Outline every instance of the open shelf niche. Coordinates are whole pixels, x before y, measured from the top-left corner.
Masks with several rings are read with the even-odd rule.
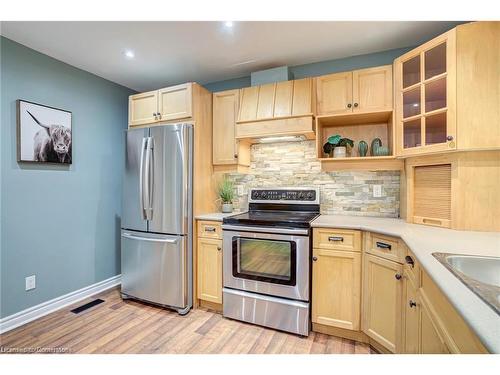
[[[403,167],[403,162],[395,158],[394,151],[394,124],[392,111],[385,111],[362,114],[354,114],[323,116],[316,117],[316,145],[317,157],[321,162],[323,171],[348,170],[401,170]],[[338,133],[343,138],[351,138],[354,142],[354,147],[350,149],[350,156],[343,158],[332,158],[323,153],[323,146],[329,137]],[[382,142],[382,146],[389,147],[389,156],[371,156],[371,141],[376,138],[380,138]],[[363,140],[368,144],[368,151],[365,157],[358,156],[358,143]]]

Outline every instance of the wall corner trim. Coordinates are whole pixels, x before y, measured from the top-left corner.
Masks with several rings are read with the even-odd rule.
[[[6,317],[0,320],[0,334],[11,330],[25,324],[77,302],[96,294],[121,284],[121,274],[117,275],[80,289],[39,304],[16,313]]]

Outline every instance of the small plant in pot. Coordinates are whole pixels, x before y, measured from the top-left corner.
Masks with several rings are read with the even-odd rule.
[[[341,158],[347,156],[347,148],[348,146],[352,148],[354,146],[354,142],[348,138],[343,138],[339,135],[335,135],[329,137],[327,141],[323,147],[323,151],[331,157]]]
[[[222,213],[231,213],[233,210],[234,188],[233,182],[227,179],[223,179],[218,188],[218,194],[220,199],[222,203]]]

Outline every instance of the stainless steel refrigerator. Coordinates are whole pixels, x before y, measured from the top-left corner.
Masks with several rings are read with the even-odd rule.
[[[121,225],[121,261],[122,281],[121,290],[123,298],[134,298],[175,309],[181,314],[186,314],[192,306],[192,194],[193,154],[193,124],[170,124],[151,128],[129,129],[126,133],[126,161],[123,185],[123,205]]]

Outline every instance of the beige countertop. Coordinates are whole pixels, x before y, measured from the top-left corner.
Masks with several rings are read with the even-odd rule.
[[[500,257],[500,233],[494,232],[483,232],[461,231],[407,223],[399,219],[353,216],[327,215],[322,215],[312,222],[312,227],[324,227],[354,229],[379,233],[402,238],[419,262],[475,332],[489,351],[495,353],[500,353],[500,316],[482,300],[468,288],[436,259],[431,254],[435,252],[454,253]]]
[[[223,218],[240,214],[244,212],[245,211],[240,211],[242,212],[222,213],[220,212],[203,214],[195,216],[195,219],[200,220],[214,221],[218,221],[222,222]]]

